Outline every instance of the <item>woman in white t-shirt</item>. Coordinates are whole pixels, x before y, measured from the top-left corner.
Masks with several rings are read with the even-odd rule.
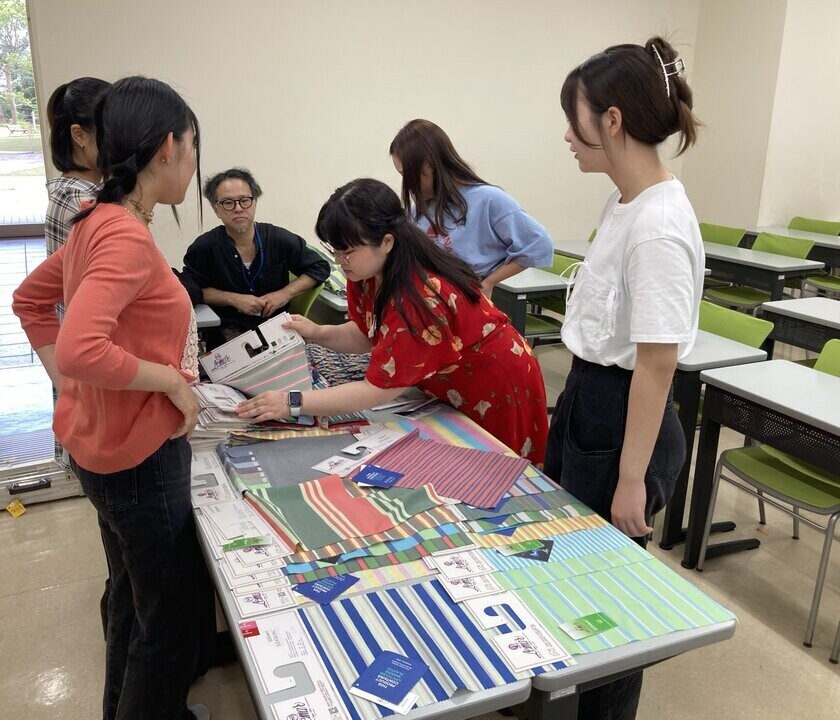
[[[692,113],[692,93],[681,75],[685,66],[669,43],[656,36],[644,45],[615,45],[587,60],[567,75],[560,98],[569,123],[565,138],[582,171],[607,173],[617,188],[603,210],[592,245],[578,271],[567,307],[562,338],[575,358],[551,422],[544,472],[643,546],[651,530],[652,516],[668,502],[685,457],[685,440],[672,404],[671,385],[677,361],[690,351],[696,336],[705,260],[697,219],[681,185],[662,163],[656,147],[673,134],[680,134],[680,154],[695,142],[698,122]],[[641,673],[582,695],[579,717],[634,718],[641,685]]]

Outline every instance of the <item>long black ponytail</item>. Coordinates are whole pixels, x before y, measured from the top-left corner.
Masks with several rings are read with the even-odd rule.
[[[193,129],[197,164],[196,176],[199,213],[201,213],[200,136],[198,120],[186,102],[168,85],[158,80],[139,76],[131,76],[117,81],[103,94],[94,111],[99,155],[99,165],[103,172],[104,183],[96,198],[96,203],[119,203],[136,188],[138,175],[151,161],[170,132],[179,142],[189,130]],[[75,215],[74,222],[81,220],[91,212],[95,205]],[[175,219],[179,220],[176,209],[172,206]]]

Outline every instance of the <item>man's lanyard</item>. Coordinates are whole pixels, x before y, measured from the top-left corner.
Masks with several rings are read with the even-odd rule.
[[[259,258],[259,265],[256,271],[253,273],[246,269],[244,262],[242,264],[241,268],[244,281],[253,295],[254,291],[254,281],[261,271],[264,264],[264,260],[263,249],[260,236],[256,224],[254,225],[255,233],[255,241],[257,248],[257,254]]]

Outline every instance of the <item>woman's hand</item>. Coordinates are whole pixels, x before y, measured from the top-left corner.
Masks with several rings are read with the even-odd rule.
[[[283,328],[290,329],[297,331],[305,341],[314,341],[317,337],[322,329],[320,325],[309,319],[301,315],[296,314],[292,314],[289,322],[284,323]]]
[[[638,480],[627,478],[620,478],[614,494],[611,509],[611,520],[613,525],[630,538],[643,537],[653,532],[653,528],[647,525],[645,514],[647,495],[644,479]]]
[[[290,411],[287,402],[288,393],[281,391],[266,391],[239,404],[236,411],[239,417],[246,418],[258,423],[268,420],[285,418],[290,416]]]
[[[170,439],[174,439],[186,435],[187,440],[189,440],[196,424],[199,410],[199,406],[194,393],[181,374],[176,371],[174,371],[177,376],[173,389],[165,394],[169,399],[182,414],[184,419]]]

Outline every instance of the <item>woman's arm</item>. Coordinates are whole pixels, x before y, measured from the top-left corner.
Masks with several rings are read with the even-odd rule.
[[[646,491],[644,480],[662,422],[664,408],[677,364],[678,344],[638,343],[636,365],[630,385],[628,413],[619,470],[619,478],[611,509],[612,523],[629,537],[641,537],[652,532],[645,519]]]
[[[371,339],[361,331],[352,320],[339,325],[320,325],[300,315],[291,315],[292,320],[283,326],[296,331],[308,342],[316,343],[337,352],[350,353],[369,353],[373,345]]]
[[[524,271],[526,267],[514,261],[509,261],[499,267],[484,278],[481,283],[481,290],[489,299],[492,294],[493,289],[498,283]]]
[[[305,391],[302,394],[301,414],[327,416],[368,409],[393,399],[404,392],[406,388],[378,388],[365,380],[348,383],[325,389]],[[287,401],[288,393],[284,391],[266,391],[240,404],[236,411],[239,416],[258,422],[288,417],[290,413]]]

